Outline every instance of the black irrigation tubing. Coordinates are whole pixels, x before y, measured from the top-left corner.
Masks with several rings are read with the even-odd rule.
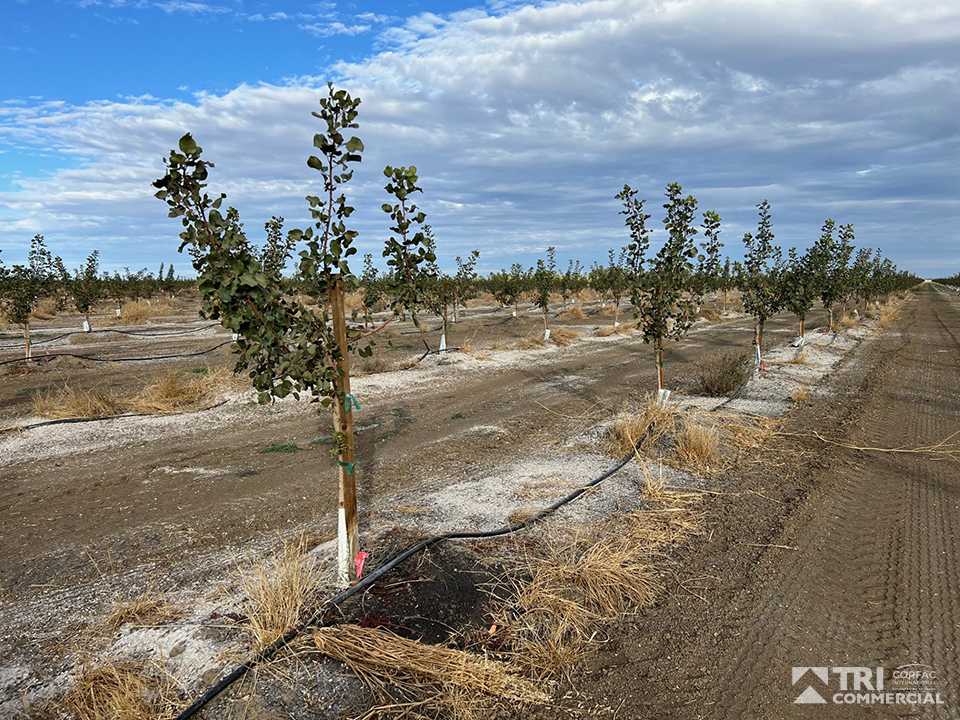
[[[31,346],[33,346],[51,342],[75,334],[83,332],[81,331],[72,331],[54,337],[35,340],[31,339]],[[15,349],[24,348],[24,341],[10,345],[0,346],[0,350]]]
[[[192,353],[186,353],[141,357],[113,358],[96,358],[88,356],[70,353],[56,353],[46,354],[34,357],[14,359],[0,362],[0,366],[14,363],[34,361],[39,362],[61,357],[69,357],[96,362],[130,362],[194,357],[204,355],[225,346],[233,343],[233,340],[229,340],[208,349]]]
[[[164,417],[179,416],[196,412],[204,412],[225,405],[228,401],[227,399],[215,404],[195,411],[185,412],[163,413],[158,414],[152,413],[130,413],[118,415],[90,417],[86,418],[70,418],[40,422],[24,426],[12,426],[0,429],[0,433],[15,431],[20,432],[41,427],[62,424],[74,424],[143,417]]]
[[[436,328],[430,329],[424,331],[420,330],[402,331],[398,334],[405,335],[413,335],[426,333],[433,332],[438,332],[442,330],[443,326],[442,325]]]
[[[449,532],[429,537],[395,556],[382,566],[356,583],[345,591],[326,602],[304,623],[294,626],[283,635],[252,658],[245,661],[210,688],[193,703],[178,715],[175,720],[188,720],[248,671],[269,659],[305,630],[314,625],[329,611],[340,606],[349,598],[373,584],[381,577],[398,565],[411,557],[436,544],[448,540],[491,538],[514,533],[550,515],[563,506],[576,499],[619,471],[635,457],[635,452],[631,451],[615,465],[596,478],[526,520],[491,531],[469,531]]]
[[[214,327],[219,326],[218,322],[188,330],[177,331],[162,333],[145,333],[107,328],[103,329],[87,331],[73,331],[65,333],[49,338],[45,338],[37,340],[31,340],[31,346],[53,342],[60,339],[74,335],[92,335],[102,333],[114,333],[137,337],[169,337],[190,334]],[[18,349],[24,347],[23,342],[15,344],[0,346],[0,350]]]

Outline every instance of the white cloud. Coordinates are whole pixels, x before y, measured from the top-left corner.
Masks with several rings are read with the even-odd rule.
[[[169,14],[177,12],[184,12],[190,14],[224,14],[232,12],[229,8],[219,6],[215,6],[203,3],[189,2],[182,0],[171,0],[167,2],[156,3],[156,7]]]
[[[308,32],[316,37],[328,37],[336,35],[346,35],[350,36],[362,34],[367,32],[371,29],[371,25],[367,24],[359,25],[347,25],[336,20],[335,22],[302,24],[297,27]]]
[[[439,237],[442,259],[480,247],[487,270],[551,244],[590,261],[625,239],[613,195],[626,181],[639,188],[657,211],[664,184],[676,180],[726,219],[724,239],[736,255],[740,235],[755,225],[755,203],[767,196],[773,204],[775,231],[785,245],[810,243],[828,213],[857,224],[862,243],[883,246],[900,265],[944,252],[942,238],[956,239],[956,151],[960,7],[944,2],[909,7],[887,0],[873,2],[721,0],[590,0],[418,16],[380,33],[381,51],[361,61],[336,63],[331,78],[363,99],[358,132],[368,149],[351,191],[363,251],[372,252],[387,227],[379,212],[383,164],[417,164],[426,193],[421,202]],[[150,246],[157,259],[170,258],[177,228],[151,194],[150,181],[161,174],[159,159],[189,128],[217,165],[212,181],[242,212],[253,238],[274,211],[296,223],[316,179],[304,164],[317,123],[310,116],[328,77],[303,78],[284,87],[243,85],[225,94],[200,94],[193,103],[141,99],[73,106],[44,101],[0,106],[0,148],[48,147],[73,161],[47,176],[17,178],[18,188],[0,193],[0,245],[22,248],[35,231],[74,244],[81,259],[101,237],[131,236],[130,248]],[[302,21],[316,35],[368,32],[380,19],[357,16],[362,25]],[[922,224],[926,241],[907,242]]]

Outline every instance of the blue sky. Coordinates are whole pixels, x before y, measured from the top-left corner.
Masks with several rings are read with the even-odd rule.
[[[361,97],[359,134],[368,150],[350,191],[361,252],[379,253],[388,224],[381,212],[383,165],[417,164],[425,193],[419,201],[437,235],[442,265],[478,247],[483,271],[532,261],[553,244],[562,263],[572,257],[588,264],[627,241],[614,195],[626,181],[638,189],[658,222],[663,187],[674,180],[723,217],[725,251],[738,258],[743,233],[755,227],[757,202],[771,200],[776,238],[785,248],[813,243],[825,218],[856,225],[858,245],[881,248],[901,267],[928,276],[960,271],[960,5],[942,0],[919,3],[885,0],[595,0],[535,3],[323,3],[156,0],[6,0],[0,41],[0,261],[23,262],[31,237],[39,232],[70,267],[98,248],[104,269],[174,266],[187,273],[188,261],[176,254],[178,225],[151,194],[150,182],[162,173],[162,155],[190,130],[217,166],[210,184],[239,209],[251,239],[261,240],[264,220],[280,213],[290,227],[306,225],[305,195],[316,191],[316,177],[305,166],[316,122],[311,115],[328,79]]]

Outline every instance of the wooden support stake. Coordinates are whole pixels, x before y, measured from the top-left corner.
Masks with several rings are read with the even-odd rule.
[[[25,358],[32,358],[32,351],[30,333],[30,325],[29,320],[24,324],[25,350]]]
[[[341,356],[337,363],[338,375],[334,385],[339,393],[334,403],[333,421],[335,431],[341,435],[346,446],[339,458],[338,555],[338,581],[341,586],[347,586],[356,579],[353,561],[359,550],[358,525],[356,495],[356,480],[357,474],[354,451],[354,426],[353,413],[346,410],[350,388],[349,361],[342,276],[334,275],[330,289],[330,301],[335,341],[340,349]]]
[[[663,356],[663,352],[662,339],[658,338],[656,345],[657,368],[658,374],[658,391],[664,389],[664,379]]]

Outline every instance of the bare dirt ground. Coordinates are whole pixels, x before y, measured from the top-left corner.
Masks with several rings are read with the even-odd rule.
[[[722,496],[711,511],[715,531],[708,542],[687,547],[679,559],[686,580],[699,579],[701,600],[680,596],[638,619],[596,660],[589,676],[576,684],[584,695],[622,699],[618,717],[696,718],[781,717],[960,717],[960,649],[957,645],[960,611],[960,471],[956,462],[925,455],[864,452],[781,435],[769,449],[769,461],[755,468],[744,480],[772,499],[767,503],[754,496]],[[796,431],[813,430],[846,445],[889,448],[933,445],[960,429],[960,302],[929,288],[907,306],[890,332],[881,335],[835,377],[836,395],[797,412],[793,424]],[[810,673],[794,686],[791,667],[897,667],[916,662],[934,668],[944,705],[850,706],[793,704],[808,684],[826,698],[840,690],[838,674],[825,687]]]
[[[804,437],[778,436],[762,462],[749,461],[710,483],[723,492],[751,488],[753,493],[718,495],[711,502],[709,539],[677,549],[675,582],[661,604],[625,625],[574,684],[575,695],[620,717],[782,717],[805,709],[792,704],[791,666],[928,664],[941,671],[942,717],[956,717],[957,537],[956,465],[919,456],[863,453],[822,444],[808,435],[815,430],[846,444],[891,446],[939,441],[958,428],[958,302],[933,291],[910,300],[894,327],[845,356],[858,342],[845,337],[815,346],[826,368],[839,363],[825,385],[810,386],[814,401],[791,412],[788,429]],[[70,677],[74,649],[119,598],[134,596],[150,587],[202,610],[197,622],[163,641],[173,645],[206,632],[205,656],[188,658],[208,685],[227,664],[232,631],[206,621],[230,610],[237,562],[263,552],[281,534],[306,532],[321,550],[333,536],[337,476],[324,444],[327,420],[307,404],[287,401],[265,408],[241,396],[218,408],[189,415],[42,427],[0,436],[0,507],[4,514],[0,560],[4,712],[63,687]],[[360,519],[376,564],[406,539],[430,530],[498,527],[512,510],[542,503],[596,475],[610,460],[599,454],[594,428],[626,404],[637,405],[656,378],[649,348],[636,337],[593,338],[592,331],[610,318],[559,319],[585,335],[571,347],[528,351],[490,351],[490,361],[471,355],[430,356],[412,370],[360,377],[353,386],[359,398]],[[225,348],[200,359],[109,365],[66,359],[0,378],[0,425],[30,425],[30,393],[65,382],[136,389],[159,370],[231,365]],[[746,318],[703,324],[667,357],[669,385],[692,392],[697,363],[706,352],[729,347],[748,349],[752,330]],[[539,318],[530,312],[518,319],[478,307],[453,328],[452,346],[468,341],[480,350],[538,334]],[[213,328],[174,338],[121,338],[82,346],[84,355],[116,357],[203,350],[226,339]],[[784,366],[733,406],[787,410],[791,388],[812,381],[803,366]],[[309,715],[306,700],[291,690],[280,705],[298,717],[331,717],[365,698],[350,683],[313,693]],[[420,355],[421,338],[400,326],[387,356],[399,363]],[[767,324],[770,342],[782,345],[795,335],[795,319],[784,315]],[[297,452],[259,453],[273,443],[298,445]],[[862,708],[817,708],[855,715]],[[170,319],[157,333],[185,327]],[[108,646],[119,636],[90,641]]]

